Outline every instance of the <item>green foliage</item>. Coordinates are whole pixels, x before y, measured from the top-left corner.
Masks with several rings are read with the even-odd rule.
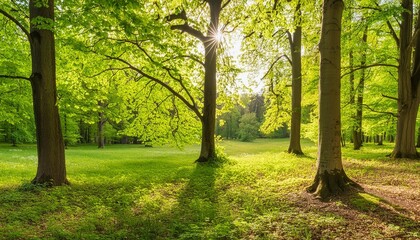
[[[245,113],[241,118],[239,121],[240,122],[238,136],[241,141],[247,142],[252,141],[258,137],[260,124],[257,120],[255,113]]]

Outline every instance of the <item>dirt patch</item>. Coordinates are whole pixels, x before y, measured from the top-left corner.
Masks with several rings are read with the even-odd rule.
[[[297,195],[290,195],[291,200],[296,203],[296,206],[306,212],[315,212],[319,214],[331,214],[341,217],[344,221],[338,226],[311,226],[314,235],[311,239],[419,239],[420,235],[419,231],[420,227],[418,209],[419,198],[413,199],[409,202],[402,204],[405,194],[398,195],[399,191],[393,191],[392,194],[370,186],[362,186],[366,189],[363,191],[354,191],[335,197],[323,202],[316,198],[311,194],[303,192]]]

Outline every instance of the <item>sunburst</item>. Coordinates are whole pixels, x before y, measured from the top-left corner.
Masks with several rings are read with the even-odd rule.
[[[220,26],[216,27],[213,25],[211,25],[209,29],[207,39],[206,44],[209,49],[209,50],[213,50],[213,48],[218,48],[222,42],[223,40],[223,30],[222,32],[223,26],[219,25]]]

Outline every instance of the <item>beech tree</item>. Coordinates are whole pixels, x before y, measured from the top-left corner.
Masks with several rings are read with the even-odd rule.
[[[412,61],[412,55],[413,47],[420,50],[420,38],[418,37],[420,29],[420,19],[418,16],[413,35],[413,20],[414,16],[412,0],[404,0],[400,3],[403,9],[401,13],[402,20],[400,25],[399,48],[398,85],[398,113],[397,132],[395,140],[395,146],[391,155],[394,158],[418,158],[419,156],[415,147],[416,121],[420,100],[420,51],[415,51],[414,58]]]
[[[330,195],[344,191],[347,185],[354,182],[347,177],[344,171],[342,163],[340,139],[341,137],[340,94],[341,64],[341,48],[340,44],[341,38],[341,22],[344,5],[343,0],[324,0],[320,42],[319,47],[320,53],[319,112],[319,131],[317,169],[316,175],[313,184],[306,190],[324,199]]]
[[[232,1],[212,0],[202,2],[192,1],[182,2],[178,1],[136,2],[87,1],[80,6],[86,11],[83,18],[76,20],[84,25],[82,32],[88,29],[93,32],[92,37],[78,37],[82,43],[86,45],[86,50],[93,52],[105,58],[109,64],[105,69],[98,69],[98,71],[130,71],[136,81],[142,81],[147,89],[161,89],[165,94],[169,93],[176,97],[175,101],[160,94],[167,101],[178,105],[182,104],[194,114],[195,120],[201,122],[201,150],[197,162],[206,162],[216,158],[215,141],[216,98],[223,99],[223,92],[216,92],[225,73],[217,72],[218,68],[226,68],[226,64],[218,64],[218,51],[221,39],[222,25],[218,22],[223,11]],[[104,14],[101,10],[104,6],[111,14]],[[101,16],[100,20],[92,19],[90,15]],[[225,12],[224,18],[230,17],[229,13]],[[231,28],[227,23],[222,27]],[[193,131],[192,136],[197,137]],[[226,75],[232,75],[231,71]],[[178,127],[183,128],[185,124]],[[207,14],[197,14],[201,12]],[[92,30],[91,26],[96,26]]]
[[[204,67],[205,71],[204,82],[204,94],[202,115],[200,119],[202,125],[201,148],[200,155],[196,162],[206,162],[216,158],[215,134],[216,118],[216,111],[217,83],[216,78],[217,68],[216,70],[217,62],[217,52],[219,41],[218,36],[220,30],[219,25],[220,12],[222,11],[222,0],[206,0],[210,9],[210,19],[206,35],[190,26],[185,12],[176,15],[172,15],[168,17],[169,20],[180,19],[184,20],[184,24],[171,26],[172,29],[180,30],[189,34],[195,37],[201,41],[205,50],[205,56]]]
[[[45,183],[53,185],[60,185],[67,184],[63,136],[61,130],[60,121],[57,104],[55,52],[54,34],[53,32],[54,24],[54,0],[43,1],[29,0],[29,22],[30,28],[25,27],[25,23],[20,22],[19,20],[4,9],[0,9],[1,14],[16,24],[28,39],[30,45],[32,65],[32,73],[30,77],[8,76],[1,76],[7,78],[17,78],[29,80],[32,88],[33,106],[35,119],[38,161],[38,166],[36,175],[32,182],[35,183]]]
[[[303,154],[301,147],[300,141],[301,137],[301,119],[302,105],[301,101],[302,97],[302,62],[301,58],[302,48],[302,35],[301,16],[302,18],[301,4],[300,0],[296,4],[294,23],[295,27],[293,34],[287,32],[290,45],[291,52],[292,74],[292,108],[291,121],[290,142],[288,150],[289,154],[290,153],[301,155]]]

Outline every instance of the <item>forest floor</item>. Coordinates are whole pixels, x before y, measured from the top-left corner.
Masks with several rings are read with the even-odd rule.
[[[302,147],[306,155],[302,157],[287,154],[288,139],[260,139],[251,143],[227,141],[221,143],[230,161],[222,165],[199,165],[193,164],[199,150],[199,146],[189,146],[182,150],[166,146],[149,148],[133,145],[113,145],[100,150],[92,146],[74,146],[66,150],[68,177],[72,185],[52,188],[30,185],[29,181],[36,171],[35,145],[25,145],[18,147],[0,145],[0,239],[420,239],[420,160],[392,160],[385,156],[392,151],[392,145],[378,146],[367,143],[360,152],[352,150],[350,146],[343,148],[343,161],[347,175],[362,186],[364,190],[352,190],[325,201],[320,201],[304,190],[312,181],[315,173],[316,145],[305,140]]]

